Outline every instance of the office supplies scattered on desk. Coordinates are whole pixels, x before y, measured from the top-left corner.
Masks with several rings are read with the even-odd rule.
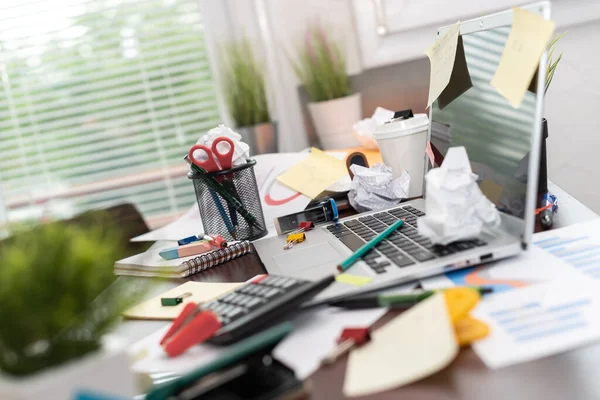
[[[404,222],[401,218],[388,227],[382,232],[367,242],[359,248],[351,255],[340,263],[337,267],[338,271],[343,272],[347,270],[354,264],[362,257],[371,250],[377,245],[401,227],[403,226]]]
[[[161,346],[170,357],[177,357],[191,347],[202,342],[209,341],[216,344],[231,344],[244,338],[279,318],[296,311],[301,304],[310,299],[331,284],[334,280],[333,276],[326,277],[316,282],[311,282],[282,276],[270,275],[262,275],[254,278],[233,292],[220,297],[208,303],[199,305],[192,302],[186,304],[165,335],[161,340]]]
[[[371,333],[372,340],[360,347],[353,349],[349,357],[344,384],[344,394],[351,397],[371,394],[401,386],[431,375],[448,365],[458,354],[459,347],[484,338],[490,332],[486,324],[469,316],[469,312],[475,307],[479,300],[479,295],[476,290],[468,288],[456,288],[431,295],[380,328]]]
[[[207,362],[177,379],[154,386],[145,398],[148,400],[187,399],[201,398],[206,399],[215,399],[229,398],[238,391],[241,383],[253,393],[266,399],[285,397],[289,395],[295,398],[303,392],[304,388],[301,382],[294,376],[294,372],[270,356],[271,348],[291,332],[293,327],[291,323],[287,322],[275,326],[248,338],[222,351],[220,357]],[[252,382],[256,383],[256,387],[251,386]]]
[[[145,252],[115,262],[114,269],[115,274],[122,275],[174,278],[183,278],[207,270],[244,255],[250,251],[250,242],[244,241],[230,243],[228,247],[215,250],[196,256],[195,255],[171,260],[165,260],[159,254],[160,251],[167,248],[173,248],[176,242],[163,241],[156,243]]]
[[[172,320],[176,318],[187,303],[192,302],[199,304],[204,304],[220,296],[231,292],[241,286],[244,282],[199,282],[189,281],[148,300],[141,303],[125,311],[123,314],[124,318],[146,320]],[[163,306],[163,299],[177,299],[181,297],[181,302],[172,306]],[[190,296],[183,295],[190,292]]]
[[[376,211],[388,208],[407,198],[411,179],[407,171],[403,171],[398,177],[394,177],[390,167],[382,164],[377,164],[369,168],[363,167],[356,164],[350,167],[354,175],[348,197],[350,203],[355,210],[359,212]]]
[[[312,147],[310,155],[297,164],[278,176],[277,180],[291,188],[300,192],[313,199],[317,197],[322,192],[341,178],[347,175],[346,165],[343,161],[331,156],[320,150]]]
[[[500,225],[500,215],[494,203],[484,196],[476,181],[477,176],[472,171],[468,156],[465,147],[450,147],[441,167],[429,170],[425,177],[427,195],[425,199],[427,215],[419,218],[418,227],[419,234],[429,238],[434,243],[444,245],[457,241],[472,239],[479,236],[483,227],[494,229]]]
[[[393,319],[382,327],[371,333],[371,341],[350,352],[343,389],[344,395],[351,397],[367,395],[399,387],[430,375],[447,366],[458,354],[459,346],[455,338],[453,326],[448,315],[446,303],[442,294],[437,294],[427,299]]]

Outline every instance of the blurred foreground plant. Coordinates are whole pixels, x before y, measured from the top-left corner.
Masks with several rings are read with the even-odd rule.
[[[21,376],[32,374],[45,368],[58,365],[99,349],[102,337],[120,317],[121,312],[136,303],[145,292],[147,284],[136,285],[113,276],[113,264],[122,254],[122,240],[115,230],[101,223],[95,224],[89,229],[63,223],[50,223],[17,233],[0,244],[0,370],[7,374]]]

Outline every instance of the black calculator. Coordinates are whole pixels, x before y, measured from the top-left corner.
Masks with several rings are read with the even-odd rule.
[[[233,292],[223,295],[212,301],[203,305],[201,309],[210,310],[218,316],[222,326],[208,342],[221,345],[225,345],[236,342],[247,337],[253,333],[264,329],[281,319],[291,317],[293,312],[297,311],[303,303],[309,300],[331,284],[335,279],[334,275],[315,282],[285,276],[271,275],[259,275]]]

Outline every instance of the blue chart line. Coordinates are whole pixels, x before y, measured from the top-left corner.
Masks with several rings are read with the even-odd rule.
[[[563,237],[554,236],[533,243],[534,244],[568,263],[582,272],[595,279],[600,280],[600,247],[589,240],[590,236],[584,235],[583,236]]]
[[[496,310],[488,314],[495,319],[497,324],[501,326],[512,338],[515,342],[527,342],[562,334],[576,330],[586,328],[588,324],[583,314],[582,309],[590,306],[592,300],[585,298],[582,299],[550,306],[544,306],[540,303],[536,302],[527,303],[518,307]]]

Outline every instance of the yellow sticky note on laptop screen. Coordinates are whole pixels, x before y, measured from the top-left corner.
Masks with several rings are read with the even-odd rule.
[[[348,174],[344,161],[340,160],[321,151],[312,147],[311,154],[299,163],[289,169],[278,177],[278,181],[297,191],[302,193],[309,197],[314,199],[323,191],[343,177]]]
[[[523,99],[538,66],[540,58],[544,51],[555,29],[555,23],[545,19],[539,15],[519,8],[514,8],[513,24],[502,54],[499,64],[491,84],[514,108],[519,107]]]
[[[442,92],[449,84],[454,66],[460,28],[460,24],[456,23],[431,46],[427,49],[425,53],[428,57],[430,61],[430,85],[427,106],[428,107],[439,97]]]

